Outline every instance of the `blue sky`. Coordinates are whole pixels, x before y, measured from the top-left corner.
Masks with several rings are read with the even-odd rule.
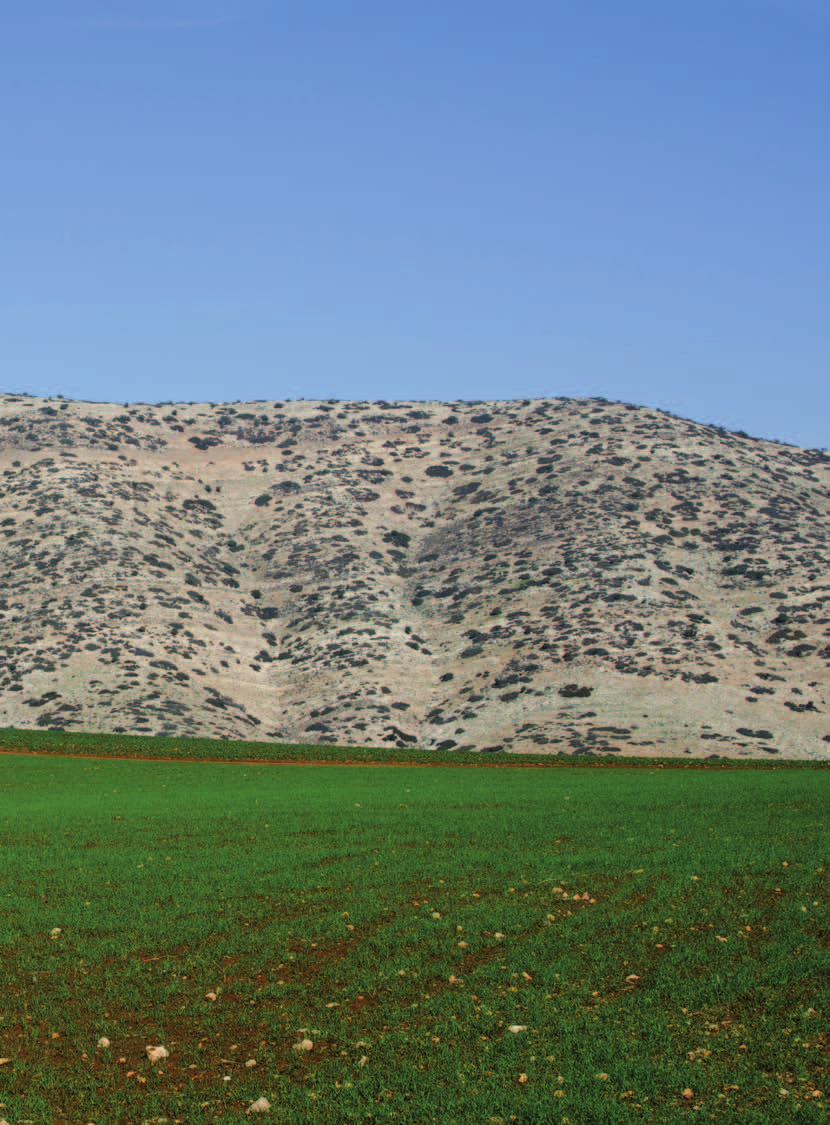
[[[0,119],[3,141],[0,232],[0,349],[3,390],[109,401],[219,401],[260,398],[463,399],[601,395],[812,447],[830,447],[830,145],[830,0],[144,0],[28,0],[6,7],[0,40]]]

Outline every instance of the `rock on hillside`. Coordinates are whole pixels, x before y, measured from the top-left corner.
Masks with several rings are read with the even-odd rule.
[[[617,402],[558,399],[484,403],[352,402],[114,405],[7,395],[0,398],[0,649],[0,725],[305,742],[589,754],[828,757],[830,644],[830,456]]]

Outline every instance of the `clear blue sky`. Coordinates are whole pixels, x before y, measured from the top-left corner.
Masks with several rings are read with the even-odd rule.
[[[2,389],[107,401],[226,400],[259,398],[464,399],[601,395],[812,447],[830,447],[830,0],[80,0],[23,0],[5,6],[0,41],[0,202],[0,345]]]

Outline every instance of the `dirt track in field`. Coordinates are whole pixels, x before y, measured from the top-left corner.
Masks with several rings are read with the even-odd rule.
[[[704,770],[736,768],[731,760],[714,762],[676,760],[657,763],[652,766],[637,766],[621,761],[600,762],[590,761],[576,763],[572,760],[537,763],[498,761],[485,759],[480,762],[441,761],[433,762],[391,762],[346,760],[340,761],[275,759],[271,760],[229,759],[186,759],[158,756],[125,756],[85,754],[63,754],[20,749],[0,749],[0,756],[19,756],[66,760],[75,759],[99,761],[164,762],[171,764],[220,764],[224,765],[322,767],[332,766],[396,768],[434,768],[537,769],[681,769]],[[765,769],[794,768],[804,764],[800,762],[785,762],[773,764],[765,762],[761,764]],[[744,761],[737,768],[751,768]]]

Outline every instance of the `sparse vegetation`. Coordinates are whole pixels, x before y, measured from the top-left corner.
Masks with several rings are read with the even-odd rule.
[[[828,458],[789,446],[745,438],[631,404],[560,398],[496,403],[281,403],[113,405],[48,402],[33,395],[0,397],[0,534],[5,583],[0,618],[0,722],[49,727],[301,741],[314,711],[335,707],[320,735],[330,742],[486,749],[490,753],[643,754],[827,757],[826,715],[830,712],[830,593],[823,579],[830,538]],[[385,680],[410,707],[395,730],[371,698]],[[567,684],[591,693],[569,697]]]

